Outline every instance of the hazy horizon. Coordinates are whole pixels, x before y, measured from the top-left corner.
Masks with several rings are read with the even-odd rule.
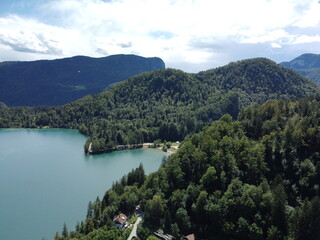
[[[161,1],[141,0],[134,1],[124,0],[33,0],[29,1],[13,0],[5,0],[0,2],[0,48],[1,52],[0,61],[27,61],[51,59],[56,59],[81,55],[92,57],[102,57],[117,54],[133,54],[145,57],[158,57],[164,60],[167,67],[180,69],[189,72],[197,72],[224,65],[230,62],[255,57],[266,57],[276,62],[289,61],[304,53],[312,53],[319,54],[320,44],[320,5],[318,0],[308,0],[303,2],[295,0],[254,0],[237,1],[233,0],[223,1],[201,0],[165,0]]]

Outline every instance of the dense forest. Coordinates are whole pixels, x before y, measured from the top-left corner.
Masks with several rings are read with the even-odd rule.
[[[155,239],[150,235],[158,229],[171,233],[177,240],[188,234],[194,233],[197,239],[252,240],[320,240],[320,148],[320,94],[306,99],[296,100],[270,100],[259,106],[250,106],[241,111],[237,122],[228,114],[224,115],[210,126],[204,128],[201,132],[189,136],[182,142],[178,151],[165,160],[158,171],[145,177],[142,166],[133,170],[112,186],[105,194],[103,198],[89,203],[86,221],[77,224],[75,231],[69,232],[64,228],[62,234],[56,233],[56,240],[63,239],[99,240],[126,239],[128,232],[114,228],[112,220],[114,215],[123,212],[128,214],[134,211],[136,205],[140,204],[144,214],[143,222],[138,226],[138,234],[141,239]]]
[[[319,91],[313,83],[291,70],[282,67],[267,59],[259,58],[232,63],[226,66],[195,74],[188,74],[178,70],[166,69],[143,73],[116,84],[106,91],[100,94],[87,96],[77,101],[58,107],[41,107],[29,108],[21,107],[0,109],[0,128],[20,127],[31,128],[42,127],[79,129],[81,133],[89,136],[84,151],[88,151],[91,142],[91,153],[99,153],[111,151],[118,145],[133,145],[145,142],[152,142],[158,139],[169,141],[180,141],[190,134],[198,132],[205,126],[210,125],[213,121],[218,119],[224,114],[228,113],[235,119],[242,108],[249,105],[262,103],[269,99],[275,98],[292,99],[304,97]]]
[[[111,56],[100,58],[93,58],[82,56],[77,56],[70,58],[24,62],[0,62],[0,80],[1,84],[0,93],[0,102],[4,102],[7,106],[29,106],[60,105],[65,104],[76,100],[89,94],[96,94],[105,90],[109,85],[126,79],[140,73],[165,68],[164,62],[159,58],[146,58],[134,55],[111,55]]]

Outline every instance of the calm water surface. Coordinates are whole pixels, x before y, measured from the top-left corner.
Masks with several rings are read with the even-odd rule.
[[[116,152],[108,154],[92,156],[84,156],[83,147],[86,137],[73,130],[56,129],[46,130],[2,130],[0,132],[0,240],[30,240],[53,239],[56,231],[61,232],[64,221],[69,229],[73,229],[77,221],[84,220],[89,201],[94,201],[98,195],[101,198],[106,190],[111,187],[112,183],[120,178],[142,162],[146,172],[149,173],[158,169],[165,153],[155,150],[140,150]]]

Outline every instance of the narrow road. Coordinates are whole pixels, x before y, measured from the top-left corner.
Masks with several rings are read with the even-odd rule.
[[[92,141],[89,145],[88,149],[88,153],[92,153]]]
[[[138,224],[142,221],[142,218],[139,214],[138,217],[135,223],[134,224],[133,228],[127,240],[131,240],[133,237],[137,237],[137,228]]]

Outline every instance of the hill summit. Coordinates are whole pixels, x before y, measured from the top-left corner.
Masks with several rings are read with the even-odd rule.
[[[320,54],[318,54],[306,53],[288,62],[283,62],[279,64],[282,65],[282,66],[293,69],[302,75],[319,84],[320,84]]]
[[[134,55],[113,55],[108,57],[98,58],[94,58],[82,56],[53,60],[45,60],[26,62],[4,62],[0,63],[0,80],[1,84],[0,95],[0,101],[9,106],[29,106],[52,105],[61,105],[75,100],[89,94],[96,94],[101,92],[106,89],[109,85],[126,79],[134,75],[144,72],[166,68],[164,62],[159,58],[146,58]]]

